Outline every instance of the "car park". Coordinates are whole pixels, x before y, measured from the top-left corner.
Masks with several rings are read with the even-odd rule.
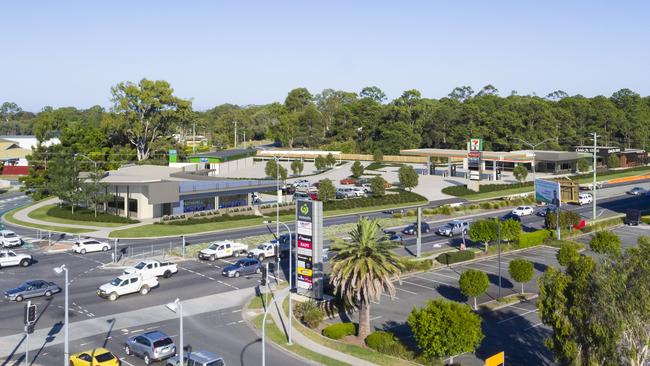
[[[47,297],[51,297],[53,294],[61,292],[61,288],[54,283],[42,280],[30,280],[21,284],[15,288],[9,289],[4,292],[4,296],[6,300],[19,302],[25,299],[43,296]]]
[[[465,233],[469,230],[470,225],[469,221],[461,220],[453,220],[442,226],[437,229],[436,231],[439,235],[451,237],[455,235],[459,235]]]
[[[119,366],[120,362],[118,358],[112,353],[108,349],[102,348],[93,349],[77,353],[70,356],[69,361],[70,366]]]
[[[231,265],[225,267],[222,272],[222,275],[228,277],[239,277],[242,275],[247,275],[252,274],[261,273],[261,263],[259,260],[252,258],[242,258],[235,263]]]
[[[111,249],[111,247],[108,243],[93,239],[84,239],[75,242],[72,248],[73,252],[80,254],[84,254],[92,252],[107,251]]]
[[[417,223],[414,223],[409,225],[402,230],[402,233],[409,235],[415,235],[417,232]],[[426,233],[430,232],[430,226],[427,222],[422,222],[421,225],[421,229],[420,229],[422,233]]]
[[[156,277],[143,277],[142,275],[133,274],[129,275],[122,275],[99,287],[96,292],[98,296],[113,301],[117,300],[121,296],[133,293],[139,293],[142,295],[147,295],[151,288],[158,286],[158,281]]]
[[[0,243],[2,247],[6,248],[19,246],[23,243],[21,237],[16,234],[12,231],[8,230],[1,230],[0,233]]]
[[[224,358],[212,352],[201,350],[194,351],[185,353],[183,358],[185,359],[184,365],[201,366],[225,366]],[[180,360],[178,355],[168,359],[166,362],[166,366],[181,366]]]
[[[134,266],[124,270],[124,274],[140,274],[144,276],[153,277],[157,277],[161,276],[165,278],[169,278],[174,274],[178,272],[178,268],[176,264],[171,262],[166,261],[150,260],[145,260],[138,263]]]
[[[512,210],[512,213],[515,215],[520,216],[524,216],[533,214],[534,210],[531,206],[520,206]]]
[[[648,191],[645,189],[641,187],[635,187],[626,192],[628,194],[637,196],[646,194]]]
[[[214,261],[217,259],[229,257],[233,256],[236,257],[247,252],[248,246],[244,244],[232,241],[233,240],[224,240],[222,241],[216,241],[212,243],[206,248],[202,250],[198,253],[198,258],[203,260],[207,260]]]
[[[593,198],[591,194],[587,193],[580,193],[578,199],[578,203],[579,205],[583,205],[588,204],[593,202]]]
[[[13,251],[9,250],[2,250],[0,253],[0,268],[8,267],[13,266],[17,266],[26,267],[31,265],[33,261],[33,256],[26,254],[18,254]]]
[[[143,360],[146,365],[150,365],[153,361],[160,361],[165,360],[175,355],[176,351],[176,346],[170,337],[166,334],[160,331],[151,331],[139,335],[127,337],[125,341],[124,350],[127,355],[132,355],[143,359]]]
[[[357,197],[357,193],[355,192],[353,188],[344,187],[342,188],[337,188],[336,191],[336,198],[338,199],[342,199],[353,198]]]

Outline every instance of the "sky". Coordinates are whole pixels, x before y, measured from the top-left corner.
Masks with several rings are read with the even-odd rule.
[[[648,24],[650,1],[379,1],[161,1],[21,1],[3,2],[0,12],[0,102],[13,101],[26,110],[39,111],[43,106],[110,107],[110,87],[122,81],[137,81],[143,78],[168,80],[179,97],[192,99],[195,110],[204,110],[223,103],[244,105],[282,102],[292,88],[305,87],[315,94],[327,88],[358,92],[365,86],[378,86],[393,100],[405,90],[418,89],[425,98],[444,98],[455,86],[470,85],[475,91],[490,83],[506,96],[514,89],[520,94],[545,95],[556,90],[588,96],[609,95],[625,87],[644,95],[650,95],[650,28]]]

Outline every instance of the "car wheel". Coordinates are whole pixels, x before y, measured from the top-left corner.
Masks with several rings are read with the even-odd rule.
[[[261,253],[258,257],[258,259],[261,263],[264,259],[266,257],[262,254]]]
[[[104,252],[108,251],[109,248],[107,246],[103,246],[105,247],[102,247],[102,251]]]
[[[114,301],[118,299],[119,295],[116,293],[115,292],[111,293],[108,297],[108,298],[110,301]]]
[[[261,273],[261,267],[259,267],[256,269],[256,273],[259,274]]]
[[[151,361],[150,357],[146,352],[143,357],[143,360],[146,365],[151,365]]]
[[[20,266],[22,267],[26,267],[30,265],[31,263],[31,261],[27,259],[23,259],[22,261],[21,259]]]
[[[163,275],[164,278],[169,278],[173,275],[172,274],[170,270],[167,270]]]
[[[52,295],[52,292],[49,290],[47,290],[44,294],[44,296],[49,297],[53,296]]]
[[[147,295],[149,292],[149,287],[145,285],[145,286],[142,287],[139,292],[140,292],[141,295]]]
[[[238,270],[236,273],[235,271],[234,277],[238,278],[239,276],[240,278],[240,273]]]
[[[81,249],[80,252],[80,254],[85,255],[86,253],[86,249]]]
[[[216,258],[215,255],[211,255],[209,258],[210,261],[213,262],[217,259]]]
[[[21,302],[23,299],[23,297],[19,295],[17,297],[16,295],[15,301],[17,302]]]
[[[124,349],[125,350],[125,354],[129,356],[132,354],[130,347],[127,344]]]
[[[239,251],[234,251],[233,254],[234,257],[239,257],[240,254]]]

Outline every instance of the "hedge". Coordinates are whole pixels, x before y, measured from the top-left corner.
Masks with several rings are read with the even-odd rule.
[[[65,219],[88,222],[122,223],[130,224],[140,222],[137,220],[101,212],[97,212],[97,217],[94,216],[94,211],[86,208],[75,207],[74,215],[73,213],[72,215],[70,206],[53,206],[45,212],[49,216]]]
[[[447,265],[474,259],[475,255],[474,251],[466,250],[460,250],[462,251],[449,252],[440,254],[436,259],[439,262]]]
[[[330,325],[326,327],[322,330],[322,334],[327,337],[333,339],[337,340],[341,339],[346,336],[356,334],[357,330],[357,324],[355,323],[345,322],[347,323],[337,323]]]
[[[382,197],[364,197],[338,200],[326,202],[323,203],[323,209],[326,211],[332,210],[347,209],[360,208],[385,205],[411,203],[425,201],[428,199],[416,193],[404,191],[397,194],[388,194]]]
[[[552,236],[552,231],[548,230],[539,230],[531,232],[522,232],[520,235],[518,248],[527,248],[539,245],[541,245],[544,241]]]
[[[431,269],[433,265],[433,261],[430,259],[421,260],[417,260],[406,258],[400,258],[400,261],[403,266],[403,273],[417,271],[426,271]]]
[[[387,355],[399,357],[403,357],[407,356],[408,352],[407,348],[392,333],[383,331],[377,331],[370,334],[365,340],[366,345],[370,348]]]
[[[450,186],[442,189],[442,193],[455,196],[465,196],[480,193],[493,192],[508,189],[527,187],[532,187],[534,182],[523,182],[525,183],[507,184],[481,184],[478,192],[468,189],[466,185]]]
[[[259,216],[253,215],[237,215],[231,216],[227,214],[223,214],[225,215],[211,217],[195,218],[184,220],[173,221],[167,222],[157,222],[154,224],[171,225],[177,225],[181,226],[199,224],[219,222],[241,220],[255,218],[259,218]]]

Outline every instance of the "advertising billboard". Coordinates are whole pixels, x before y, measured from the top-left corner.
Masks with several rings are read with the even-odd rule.
[[[296,229],[297,233],[296,254],[296,286],[299,293],[306,296],[318,299],[322,299],[323,295],[322,282],[322,203],[318,201],[300,200],[296,204]]]
[[[537,202],[542,202],[553,205],[560,206],[561,202],[560,199],[561,195],[560,184],[559,182],[546,180],[542,179],[535,179],[535,198]]]

